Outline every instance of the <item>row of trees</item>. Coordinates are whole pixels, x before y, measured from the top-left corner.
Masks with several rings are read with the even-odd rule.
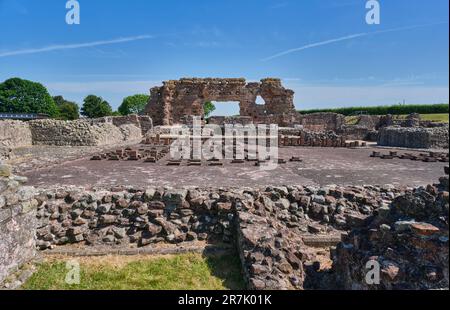
[[[117,111],[113,111],[112,107],[107,101],[100,97],[94,95],[90,95],[85,98],[80,112],[80,109],[77,103],[66,100],[61,96],[51,97],[48,91],[42,84],[18,78],[12,78],[0,84],[0,112],[13,113],[37,113],[46,114],[53,118],[67,120],[74,120],[80,118],[80,114],[89,118],[95,118],[107,116],[120,115],[138,114],[143,111],[149,100],[149,96],[142,94],[133,95],[125,98]]]

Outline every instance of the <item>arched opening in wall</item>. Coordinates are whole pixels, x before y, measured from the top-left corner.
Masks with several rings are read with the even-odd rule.
[[[260,96],[257,96],[256,101],[255,100],[256,105],[260,105],[261,106],[266,104],[264,99]]]
[[[224,102],[212,101],[212,105],[213,104],[215,108],[213,111],[209,116],[217,116],[228,117],[239,116],[240,114],[240,102],[236,101]]]
[[[265,106],[266,104],[265,100],[259,95],[258,95],[256,99],[255,103],[260,114],[265,115],[267,115],[267,111]],[[258,117],[255,117],[255,121],[257,118]]]

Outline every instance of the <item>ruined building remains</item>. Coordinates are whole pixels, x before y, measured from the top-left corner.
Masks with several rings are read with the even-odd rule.
[[[183,123],[183,119],[187,116],[204,116],[204,103],[211,101],[227,102],[234,101],[239,101],[240,117],[250,117],[254,123],[262,123],[275,122],[281,125],[291,123],[296,114],[293,100],[294,92],[283,87],[280,79],[267,78],[257,82],[247,83],[245,79],[231,78],[227,79],[209,78],[202,79],[196,78],[185,78],[178,80],[172,80],[164,82],[162,87],[151,88],[151,99],[143,114],[150,115],[156,125],[170,125]],[[257,104],[258,95],[264,100],[266,104]]]

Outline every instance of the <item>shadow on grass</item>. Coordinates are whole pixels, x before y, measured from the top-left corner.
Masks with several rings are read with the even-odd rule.
[[[219,253],[209,253],[205,252],[203,255],[210,270],[212,275],[222,280],[225,288],[231,290],[245,290],[246,286],[242,272],[242,267],[240,259],[238,254],[235,250],[231,249],[227,251]]]

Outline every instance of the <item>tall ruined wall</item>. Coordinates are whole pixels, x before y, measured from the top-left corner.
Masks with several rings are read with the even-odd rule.
[[[35,237],[37,221],[36,216],[37,201],[34,198],[35,193],[32,187],[22,186],[26,182],[26,178],[11,176],[9,166],[3,166],[0,162],[0,284],[10,273],[15,271],[34,257],[36,246]]]
[[[274,116],[281,116],[285,114],[294,114],[295,110],[293,101],[294,91],[282,87],[280,79],[264,79],[259,83],[246,83],[245,79],[215,79],[209,78],[205,79],[185,78],[178,81],[174,80],[163,82],[163,87],[156,87],[151,89],[151,98],[149,103],[144,112],[144,114],[151,116],[154,121],[155,125],[170,125],[180,123],[186,115],[203,117],[204,113],[203,104],[208,101],[238,101],[240,106],[240,116],[248,116],[256,123],[265,123],[267,117]],[[255,103],[259,95],[265,100],[265,105],[259,105]]]
[[[32,137],[30,129],[27,123],[19,121],[11,121],[0,121],[0,148],[16,148],[30,146],[32,145]]]

